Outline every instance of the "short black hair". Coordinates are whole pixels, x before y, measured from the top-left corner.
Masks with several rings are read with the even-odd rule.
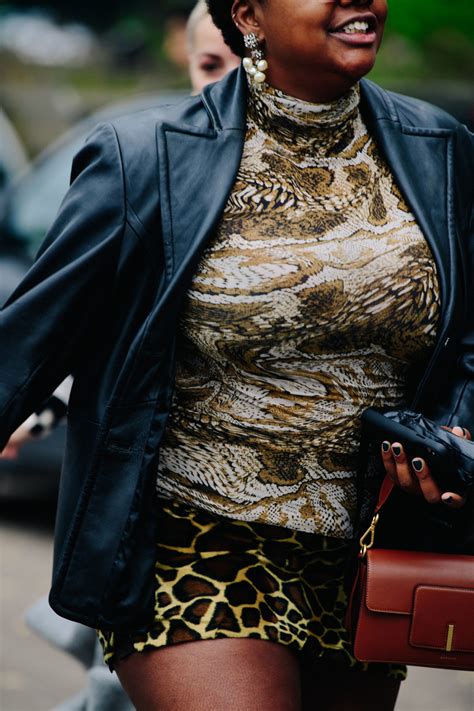
[[[232,7],[235,0],[206,0],[210,14],[215,25],[221,30],[224,40],[234,53],[242,58],[245,54],[245,47],[242,34],[235,25],[232,16]]]

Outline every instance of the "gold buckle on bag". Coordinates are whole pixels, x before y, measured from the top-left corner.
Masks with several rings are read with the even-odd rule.
[[[377,524],[379,520],[379,512],[373,518],[371,523],[369,527],[360,539],[360,555],[362,558],[366,558],[367,551],[373,547],[375,540],[375,531]],[[368,542],[365,541],[368,539]]]

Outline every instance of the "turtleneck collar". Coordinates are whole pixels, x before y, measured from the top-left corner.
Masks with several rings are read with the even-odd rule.
[[[358,84],[350,89],[350,91],[335,101],[328,103],[313,103],[292,97],[266,84],[257,86],[249,82],[249,95],[248,118],[277,141],[297,147],[310,145],[325,153],[332,154],[341,150],[350,143],[354,136],[356,120],[359,116],[360,88]]]

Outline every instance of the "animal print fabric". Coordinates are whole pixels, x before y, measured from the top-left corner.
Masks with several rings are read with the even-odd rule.
[[[272,641],[288,646],[298,652],[307,663],[319,659],[342,664],[363,671],[371,671],[396,678],[405,678],[405,667],[395,665],[359,663],[353,656],[343,623],[346,600],[343,588],[343,575],[349,547],[344,541],[263,524],[234,521],[224,517],[216,517],[183,504],[162,501],[159,516],[160,537],[156,549],[155,617],[145,632],[127,635],[108,632],[99,632],[106,662],[113,666],[114,662],[133,653],[185,642],[223,638],[251,638]]]
[[[262,91],[251,88],[245,146],[238,176],[213,239],[208,244],[188,293],[179,328],[178,362],[175,399],[161,451],[157,489],[161,497],[173,498],[220,515],[343,538],[352,537],[356,508],[355,470],[360,437],[360,414],[367,406],[399,406],[409,403],[408,373],[426,359],[434,342],[439,310],[439,292],[433,259],[423,236],[388,167],[359,114],[359,87],[330,105],[308,104],[266,87]]]

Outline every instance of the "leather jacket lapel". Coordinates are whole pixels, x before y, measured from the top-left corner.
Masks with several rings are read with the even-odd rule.
[[[220,217],[235,180],[241,158],[244,138],[244,132],[169,126],[159,128],[158,139],[163,240],[168,252],[168,267],[173,275],[173,280],[181,278],[183,272],[194,266],[208,238]]]
[[[206,120],[204,124],[191,125],[165,124],[158,127],[157,140],[159,157],[163,239],[168,253],[167,267],[177,280],[183,271],[187,273],[196,266],[201,252],[221,215],[234,182],[241,161],[246,129],[246,73],[241,69],[227,76],[223,81],[205,88],[201,98],[206,110]]]

